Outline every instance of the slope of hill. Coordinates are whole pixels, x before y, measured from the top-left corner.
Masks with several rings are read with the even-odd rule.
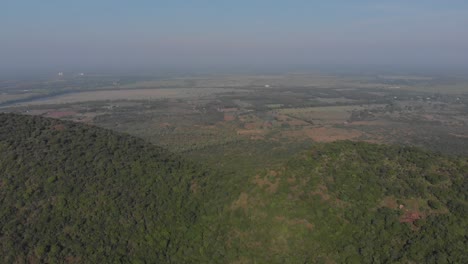
[[[243,263],[254,263],[259,260],[277,263],[461,263],[467,260],[468,194],[468,160],[464,158],[452,158],[415,149],[344,141],[319,145],[300,156],[293,158],[279,170],[267,170],[251,178],[241,194],[231,204],[228,220],[231,224],[230,238],[226,244],[241,253],[235,257]]]
[[[468,161],[466,157],[449,157],[416,149],[345,141],[314,145],[311,150],[294,156],[284,165],[253,175],[239,167],[242,160],[229,160],[231,156],[213,155],[218,164],[237,163],[228,167],[239,172],[210,172],[164,150],[132,137],[85,125],[38,117],[0,113],[0,263],[94,263],[101,262],[110,263],[332,263],[462,263],[467,259]]]
[[[0,114],[0,258],[2,263],[45,262],[57,261],[70,263],[99,262],[143,261],[155,263],[195,261],[205,254],[203,248],[209,247],[208,231],[200,225],[201,214],[206,196],[203,188],[208,178],[203,170],[160,148],[148,144],[141,140],[90,126],[37,117],[8,114]]]

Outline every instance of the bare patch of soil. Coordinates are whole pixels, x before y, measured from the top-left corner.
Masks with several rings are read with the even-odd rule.
[[[422,216],[420,212],[414,211],[408,211],[401,217],[400,218],[400,223],[412,223],[417,220],[422,218]]]
[[[191,184],[190,189],[194,194],[198,193],[199,189],[199,186],[197,181],[196,180],[192,180]]]
[[[313,195],[319,195],[323,201],[327,201],[330,200],[330,195],[326,192],[328,192],[328,190],[326,186],[322,184],[318,185],[317,189],[311,192],[310,194]]]
[[[225,113],[224,116],[224,121],[234,121],[236,118],[236,116],[232,114]]]
[[[256,175],[254,181],[254,183],[258,185],[261,189],[262,188],[265,186],[267,191],[270,193],[275,193],[277,190],[279,186],[279,179],[275,179],[274,183],[273,181],[272,183],[267,177],[263,177],[263,178],[258,175]],[[275,174],[276,176],[276,172],[273,171]]]
[[[248,194],[243,192],[244,193],[241,193],[238,199],[232,203],[231,208],[232,210],[243,209],[244,211],[247,210],[248,206],[248,201],[249,197]]]
[[[57,131],[61,131],[65,130],[65,126],[61,124],[57,124],[59,125],[55,125],[51,127],[51,129]]]

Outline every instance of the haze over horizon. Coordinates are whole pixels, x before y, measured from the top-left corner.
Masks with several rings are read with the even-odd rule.
[[[286,1],[137,1],[43,1],[8,0],[0,2],[0,72],[47,70],[64,70],[111,69],[126,70],[179,67],[196,68],[240,67],[275,67],[289,65],[391,65],[425,67],[466,67],[468,59],[468,2],[459,0],[445,1],[372,1],[368,0],[348,1],[307,1],[300,0]]]

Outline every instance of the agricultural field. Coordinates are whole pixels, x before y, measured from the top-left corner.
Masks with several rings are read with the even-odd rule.
[[[177,152],[200,157],[207,157],[205,152],[212,153],[214,148],[230,145],[233,149],[246,142],[286,149],[292,144],[306,148],[315,142],[331,142],[339,140],[347,140],[420,146],[424,148],[454,154],[468,154],[468,132],[468,82],[460,78],[408,76],[349,76],[309,74],[267,75],[254,76],[228,75],[164,78],[91,76],[81,79],[77,77],[61,80],[52,80],[36,83],[37,88],[31,83],[24,84],[18,83],[3,85],[0,96],[3,111],[23,113],[83,122],[134,135]],[[28,94],[14,94],[18,87],[27,88]],[[440,92],[444,83],[447,87],[447,93]]]

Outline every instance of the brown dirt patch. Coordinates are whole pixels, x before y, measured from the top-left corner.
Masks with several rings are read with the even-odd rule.
[[[277,190],[279,186],[279,179],[275,179],[275,181],[273,182],[269,181],[267,177],[263,177],[263,178],[258,175],[256,175],[254,181],[254,183],[258,185],[261,189],[262,188],[265,186],[266,186],[266,190],[271,193],[275,193]],[[277,173],[273,171],[272,171],[270,173],[272,172]]]
[[[199,185],[197,181],[196,180],[192,180],[191,184],[190,189],[194,194],[198,193],[199,189]]]
[[[279,175],[277,171],[271,170],[268,172],[269,177],[270,176],[271,176],[275,177]]]
[[[267,189],[268,192],[271,193],[276,193],[277,190],[279,186],[279,181],[277,178],[276,181],[270,185]]]
[[[238,199],[231,204],[231,210],[243,209],[244,211],[247,210],[248,206],[248,201],[249,197],[248,194],[243,192],[244,193],[241,193]]]
[[[224,121],[234,121],[236,118],[236,116],[232,114],[225,113],[224,116]]]
[[[286,220],[286,217],[284,216],[275,216],[275,220],[280,221],[281,221],[281,222]]]
[[[245,129],[249,130],[253,130],[257,128],[258,127],[256,123],[245,123],[244,126]]]
[[[59,125],[55,125],[51,127],[51,129],[57,131],[61,131],[65,130],[65,126],[62,124],[57,124]]]
[[[167,128],[171,126],[171,124],[166,122],[162,122],[164,123],[160,123],[159,126],[159,127],[163,128]]]
[[[317,189],[309,193],[312,195],[316,195],[320,196],[323,201],[327,201],[330,200],[330,195],[326,192],[328,192],[328,190],[326,186],[322,184],[321,184],[317,186]]]
[[[428,114],[424,114],[423,113],[422,118],[428,121],[432,121],[436,120],[435,116],[433,115]]]
[[[289,177],[288,179],[287,177],[287,182],[290,184],[292,184],[296,182],[296,178],[294,177]]]
[[[302,191],[302,185],[294,185],[296,186],[292,186],[289,188],[291,192],[292,193],[288,194],[288,199],[293,200],[298,200],[300,196],[302,196],[304,193],[304,191]]]
[[[412,223],[417,220],[422,218],[422,216],[420,212],[414,211],[407,211],[404,215],[400,217],[400,223]]]
[[[269,180],[264,177],[265,178],[263,178],[258,175],[256,175],[254,181],[254,183],[258,185],[261,188],[266,185],[270,184]]]

